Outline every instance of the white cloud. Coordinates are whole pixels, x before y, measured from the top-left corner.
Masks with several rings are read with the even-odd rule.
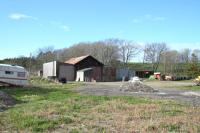
[[[141,19],[133,19],[132,22],[135,23],[140,23],[141,21]]]
[[[152,20],[157,21],[165,21],[167,19],[164,17],[156,17]]]
[[[160,16],[154,16],[150,14],[147,14],[139,18],[135,18],[131,21],[134,23],[148,22],[155,21],[164,21],[168,18]]]
[[[143,17],[146,19],[152,19],[152,15],[151,14],[147,14]]]
[[[10,14],[9,18],[13,20],[17,20],[26,19],[38,20],[38,18],[24,14],[20,13],[14,13]]]
[[[20,13],[13,13],[9,15],[9,18],[13,20],[20,20],[25,19],[38,20],[38,18],[33,16],[28,15]],[[55,28],[61,29],[68,32],[69,30],[70,32],[70,27],[66,25],[61,22],[57,21],[47,21],[46,23],[51,25],[52,26],[57,27]],[[40,27],[44,26],[44,24],[40,23],[38,22],[40,21],[37,21]]]
[[[50,21],[50,24],[53,25],[53,26],[61,29],[68,32],[69,30],[70,32],[70,27],[60,22],[56,21]]]
[[[68,26],[64,25],[62,25],[61,28],[66,31],[70,31],[70,28]]]
[[[50,21],[50,24],[53,25],[62,25],[62,23],[57,21]]]

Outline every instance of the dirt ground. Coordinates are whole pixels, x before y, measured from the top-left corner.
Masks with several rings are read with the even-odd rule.
[[[149,81],[144,81],[143,83],[152,87],[158,90],[158,92],[151,93],[137,92],[127,92],[121,91],[121,88],[125,82],[107,82],[89,83],[85,83],[85,85],[81,87],[76,89],[76,91],[80,92],[82,94],[96,95],[111,96],[117,96],[121,95],[130,96],[138,96],[147,97],[163,99],[162,98],[173,100],[176,100],[185,103],[190,104],[194,106],[200,106],[200,91],[194,91],[181,89],[181,87],[190,86],[192,86],[193,83],[192,82],[172,81],[153,81],[147,82]]]

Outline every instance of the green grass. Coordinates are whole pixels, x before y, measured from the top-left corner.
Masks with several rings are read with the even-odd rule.
[[[96,96],[88,96],[80,95],[71,91],[75,87],[81,85],[77,83],[70,83],[63,85],[53,83],[45,81],[46,82],[38,82],[37,80],[31,82],[35,85],[33,87],[25,88],[1,88],[0,90],[3,91],[12,96],[20,102],[16,106],[11,108],[0,114],[1,118],[5,118],[6,123],[11,124],[10,130],[14,129],[19,130],[27,129],[31,131],[36,132],[54,129],[56,125],[63,124],[68,124],[73,123],[73,117],[76,117],[76,113],[80,113],[82,111],[87,110],[103,103],[112,100],[116,99],[120,99],[132,104],[141,103],[150,103],[149,99],[144,99],[128,97],[118,97]],[[51,119],[45,115],[53,115]],[[51,111],[50,114],[41,114],[44,113],[48,113],[49,109]],[[41,83],[37,84],[36,82]],[[7,125],[2,125],[5,126]]]
[[[193,108],[183,105],[181,105],[173,101],[161,100],[155,100],[147,98],[143,98],[127,96],[103,96],[85,95],[81,95],[72,91],[75,87],[83,85],[82,83],[78,83],[72,82],[64,85],[55,83],[42,79],[32,77],[31,82],[33,86],[26,88],[0,88],[0,90],[5,92],[17,99],[18,103],[14,106],[9,108],[3,112],[0,112],[0,131],[6,131],[11,132],[15,131],[32,132],[65,131],[73,133],[84,132],[108,132],[114,129],[119,132],[124,130],[128,132],[136,126],[135,129],[147,131],[149,129],[155,129],[171,131],[177,131],[186,125],[192,125],[195,131],[199,130],[198,123],[195,126],[196,117],[190,115],[191,112],[199,118],[199,108]],[[182,118],[189,117],[191,121],[185,121],[185,124],[176,126],[170,120],[174,122],[174,117],[180,117]],[[140,124],[131,124],[131,121],[140,121]],[[120,124],[124,119],[126,124]],[[156,121],[151,122],[153,117]],[[104,123],[110,121],[109,125]],[[165,121],[167,117],[170,121]]]
[[[167,131],[172,132],[181,132],[180,128],[182,127],[178,124],[164,124],[162,125],[161,126],[161,127],[166,129]]]
[[[182,87],[176,87],[174,88],[182,90],[195,91],[200,91],[200,86],[184,86]]]
[[[164,81],[152,80],[154,81],[150,80],[146,80],[145,83],[149,84],[153,83],[153,85],[158,85],[156,86],[160,85],[160,88],[169,88],[176,89],[187,90],[196,91],[200,91],[200,86],[192,85],[193,82],[193,84],[195,83],[191,80],[187,80],[175,81]],[[189,83],[189,85],[185,84],[183,83]],[[180,85],[177,85],[178,84]]]
[[[11,126],[11,130],[14,129],[18,130],[25,129],[31,130],[36,132],[54,128],[56,124],[57,125],[63,123],[68,124],[74,122],[71,118],[70,114],[64,114],[64,110],[68,108],[70,109],[68,110],[74,111],[78,109],[79,108],[75,107],[79,105],[74,105],[72,106],[65,101],[73,97],[75,100],[77,96],[78,98],[78,94],[73,93],[70,89],[80,85],[80,84],[75,83],[71,83],[64,85],[57,84],[49,82],[45,82],[41,81],[36,84],[37,80],[33,82],[34,86],[33,87],[25,88],[1,88],[0,90],[3,91],[12,96],[19,101],[17,105],[11,108],[0,114],[0,118],[5,118],[6,123],[9,123]],[[44,115],[42,113],[49,110],[50,109],[52,109],[52,114],[56,116],[55,117],[49,118]],[[37,113],[37,112],[41,113],[41,115],[36,115],[33,113]],[[2,122],[3,126],[0,129],[4,126],[5,122],[4,123]]]
[[[184,87],[179,87],[179,89],[188,90],[196,91],[200,91],[200,86],[182,86]]]

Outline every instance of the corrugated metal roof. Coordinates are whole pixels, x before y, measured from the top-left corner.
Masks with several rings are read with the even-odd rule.
[[[86,56],[75,57],[77,58],[72,58],[64,62],[66,63],[75,65],[77,63],[81,61],[91,55],[84,55]]]

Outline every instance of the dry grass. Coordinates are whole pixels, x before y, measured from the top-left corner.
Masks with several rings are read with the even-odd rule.
[[[0,132],[6,131],[9,132],[69,132],[73,133],[84,132],[97,132],[102,133],[106,132],[121,133],[128,132],[126,133],[139,132],[156,132],[160,133],[165,132],[188,132],[193,133],[200,132],[200,107],[196,107],[181,105],[172,101],[160,100],[154,100],[146,98],[127,96],[118,96],[114,97],[102,96],[96,96],[80,95],[71,91],[77,85],[73,83],[64,85],[44,83],[44,84],[31,88],[2,88],[1,90],[6,92],[21,102],[11,108],[9,108],[3,112],[0,112]]]
[[[182,87],[186,84],[188,84],[188,82],[173,81],[160,81],[156,80],[154,81],[145,81],[146,84],[154,88],[175,88]]]
[[[101,105],[99,105],[92,109],[85,112],[81,112],[80,117],[75,119],[74,123],[67,126],[67,129],[72,128],[78,129],[79,131],[92,132],[90,131],[97,132],[114,132],[118,133],[129,132],[188,132],[195,133],[200,131],[199,127],[200,123],[200,108],[194,107],[189,108],[184,106],[169,105],[151,104],[131,104],[127,103],[122,100],[111,100],[113,101],[108,101]]]

